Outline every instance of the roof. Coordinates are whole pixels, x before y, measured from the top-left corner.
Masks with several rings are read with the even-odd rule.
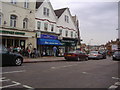
[[[58,15],[58,19],[67,8],[63,8],[61,9],[54,10],[54,11],[56,15],[57,17]]]
[[[36,3],[36,9],[37,9],[41,6],[44,1],[45,0],[37,0]]]

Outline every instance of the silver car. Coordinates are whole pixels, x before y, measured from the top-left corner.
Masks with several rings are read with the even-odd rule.
[[[100,51],[91,51],[88,55],[88,59],[102,59],[103,57],[103,55],[98,52]]]

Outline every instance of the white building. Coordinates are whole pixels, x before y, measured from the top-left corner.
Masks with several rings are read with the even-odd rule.
[[[61,48],[63,47],[64,50],[62,50],[66,52],[72,50],[70,49],[75,49],[77,42],[78,38],[78,34],[77,27],[76,27],[71,14],[69,8],[63,8],[61,9],[55,10],[55,13],[58,18],[57,23],[57,29],[60,34],[62,38],[61,43],[62,41],[63,45]],[[65,46],[65,50],[64,48]]]
[[[4,2],[0,2],[0,36],[2,36],[2,44],[9,48],[9,47],[14,46],[14,47],[19,46],[21,46],[23,48],[30,47],[28,48],[32,47],[30,48],[36,48],[36,33],[34,31],[35,27],[34,22],[35,24],[35,2],[28,2],[28,0],[23,0],[23,2],[17,2],[17,0],[6,0],[9,2],[2,1]]]

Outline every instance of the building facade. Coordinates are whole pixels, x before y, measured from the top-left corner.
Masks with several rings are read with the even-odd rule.
[[[4,46],[8,48],[12,46],[16,47],[20,46],[20,47],[25,49],[25,48],[29,47],[27,48],[36,48],[36,33],[34,31],[35,27],[34,22],[35,24],[35,2],[28,2],[28,0],[24,0],[23,2],[17,2],[17,0],[9,0],[9,2],[0,2],[1,6],[0,9],[0,34],[2,42],[1,42]]]

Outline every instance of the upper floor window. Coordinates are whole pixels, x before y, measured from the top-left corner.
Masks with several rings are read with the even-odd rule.
[[[28,19],[26,17],[23,21],[23,28],[26,29],[28,28]]]
[[[55,25],[51,24],[51,31],[54,31],[54,26]]]
[[[59,30],[60,35],[62,35],[62,29]]]
[[[2,25],[2,15],[0,13],[0,25]]]
[[[46,30],[47,32],[48,28],[48,23],[44,23],[44,30]]]
[[[65,22],[69,23],[69,18],[66,14],[65,17]]]
[[[11,0],[12,5],[13,4],[16,4],[17,1],[15,0]]]
[[[68,34],[68,30],[67,29],[65,35],[67,38]]]
[[[71,31],[71,37],[73,37],[73,31]]]
[[[15,15],[11,15],[10,18],[10,26],[12,27],[16,27],[17,20],[17,16]]]
[[[37,29],[40,29],[41,25],[41,22],[39,21],[37,21]]]
[[[29,8],[29,0],[25,0],[24,4],[24,8]]]
[[[43,13],[45,16],[49,16],[49,9],[45,7],[44,8]]]

